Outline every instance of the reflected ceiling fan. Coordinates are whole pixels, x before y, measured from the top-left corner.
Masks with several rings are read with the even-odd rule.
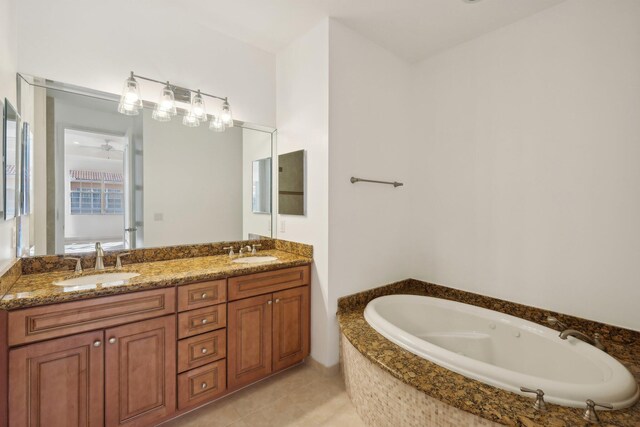
[[[110,153],[113,152],[123,153],[125,151],[117,148],[112,145],[113,140],[108,139],[104,139],[105,143],[100,145],[101,146],[83,145],[79,145],[79,148],[87,149],[92,150],[98,150],[103,151],[107,154],[107,158],[110,159]]]

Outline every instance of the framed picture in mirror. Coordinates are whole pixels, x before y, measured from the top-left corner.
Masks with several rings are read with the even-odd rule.
[[[3,113],[3,145],[2,150],[3,156],[3,165],[2,169],[3,177],[3,216],[6,221],[16,216],[17,199],[18,169],[17,165],[18,151],[18,131],[19,115],[15,109],[5,97]]]

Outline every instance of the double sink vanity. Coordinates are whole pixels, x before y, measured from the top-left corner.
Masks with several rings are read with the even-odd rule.
[[[168,253],[156,250],[136,250],[130,256],[131,262],[118,270],[108,267],[101,273],[90,268],[96,259],[90,255],[83,257],[84,273],[60,270],[64,263],[63,257],[53,256],[19,260],[13,268],[14,282],[5,287],[0,304],[0,368],[9,375],[3,376],[0,386],[0,426],[76,426],[147,426],[156,425],[303,361],[310,351],[310,266],[312,255],[310,247],[276,240],[264,240],[265,249],[254,255],[230,257],[219,245],[197,245]],[[114,254],[105,257],[105,265],[112,265]],[[153,253],[160,254],[161,261],[154,259]]]

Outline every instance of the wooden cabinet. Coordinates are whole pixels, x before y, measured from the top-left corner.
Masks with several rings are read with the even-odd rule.
[[[277,371],[288,367],[300,362],[309,354],[310,346],[310,319],[309,286],[305,286],[278,292],[273,294],[273,370]]]
[[[236,389],[260,379],[266,376],[272,372],[272,295],[268,294],[228,303],[228,370],[227,383],[230,390]]]
[[[0,313],[0,371],[9,372],[8,378],[0,378],[0,426],[23,427],[39,426],[66,427],[144,427],[156,425],[174,416],[221,397],[229,390],[236,390],[300,362],[309,354],[310,322],[309,266],[299,266],[226,279],[201,282],[186,285],[28,308]]]
[[[228,303],[228,389],[233,390],[263,378],[271,373],[299,363],[309,354],[310,344],[309,316],[310,312],[309,286],[302,286],[282,291],[258,296]]]
[[[36,426],[63,427],[102,426],[104,415],[103,405],[104,381],[103,373],[104,353],[103,331],[96,331],[29,345],[11,350],[9,354],[9,425],[13,427]]]
[[[130,324],[106,330],[105,335],[107,341],[105,352],[106,357],[105,382],[106,426],[145,426],[152,425],[153,421],[165,418],[175,412],[176,400],[176,318],[172,315]]]

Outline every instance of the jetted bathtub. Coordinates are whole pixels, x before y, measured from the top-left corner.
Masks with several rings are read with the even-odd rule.
[[[371,300],[364,312],[365,319],[379,333],[402,348],[459,374],[508,391],[524,395],[520,390],[521,386],[545,391],[545,401],[566,406],[584,408],[587,399],[610,404],[616,409],[632,406],[640,396],[638,385],[630,372],[613,357],[589,344],[572,337],[562,341],[557,331],[523,319],[471,305],[431,297],[410,295],[390,295]]]

